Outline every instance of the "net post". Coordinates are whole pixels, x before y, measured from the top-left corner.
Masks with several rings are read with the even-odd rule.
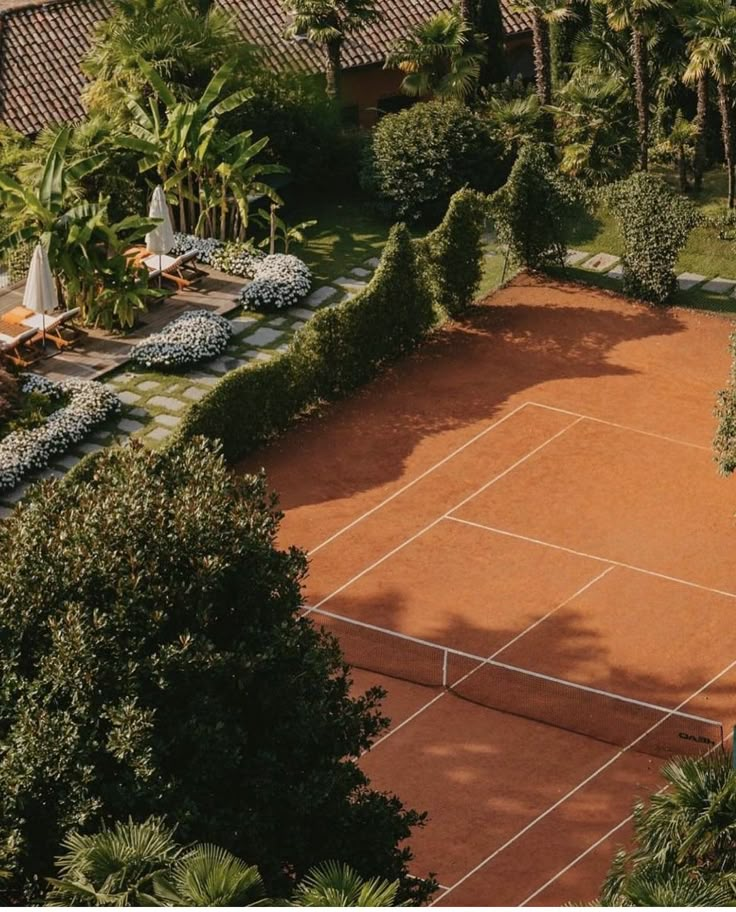
[[[443,657],[442,680],[442,687],[447,688],[448,662],[448,650],[443,648]]]

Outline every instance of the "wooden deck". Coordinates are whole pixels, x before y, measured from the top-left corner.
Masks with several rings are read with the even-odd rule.
[[[237,299],[243,287],[248,284],[247,280],[208,270],[208,274],[196,288],[173,293],[162,302],[153,304],[145,314],[141,315],[135,329],[127,333],[114,333],[99,329],[84,329],[78,341],[73,347],[59,352],[49,343],[46,357],[33,364],[32,370],[58,380],[73,377],[96,379],[120,367],[130,359],[130,350],[136,343],[158,331],[183,312],[195,309],[205,309],[221,315],[226,315],[238,308]],[[23,302],[23,283],[0,290],[0,316]]]

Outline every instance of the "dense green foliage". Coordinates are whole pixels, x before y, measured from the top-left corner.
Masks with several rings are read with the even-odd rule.
[[[736,772],[731,768],[730,753],[718,751],[704,758],[679,758],[666,763],[662,770],[667,787],[653,795],[648,803],[638,803],[634,810],[635,845],[631,851],[620,851],[615,858],[601,894],[601,904],[608,906],[733,906],[736,900]]]
[[[17,407],[20,399],[17,378],[0,366],[0,423],[13,413]]]
[[[356,760],[388,723],[379,711],[380,689],[351,697],[351,682],[336,642],[299,617],[306,557],[295,549],[280,552],[274,544],[280,517],[261,477],[233,478],[218,452],[201,440],[155,453],[136,445],[103,451],[69,482],[39,484],[0,527],[4,567],[0,587],[0,866],[13,872],[10,900],[35,898],[34,885],[51,871],[56,850],[67,831],[96,829],[104,822],[157,815],[177,824],[179,839],[212,841],[258,866],[268,890],[277,896],[324,858],[350,863],[362,875],[401,879],[402,897],[426,897],[429,886],[406,876],[410,850],[397,847],[424,818],[393,797],[372,791]]]
[[[438,227],[417,243],[428,266],[426,274],[437,310],[456,317],[466,310],[471,303],[481,281],[483,257],[482,235],[488,219],[488,199],[475,191],[464,189],[453,196],[444,219]]]
[[[511,259],[526,268],[537,269],[550,262],[563,263],[566,252],[569,224],[578,208],[579,200],[573,184],[558,172],[546,146],[526,144],[522,148],[505,185],[492,196],[490,206],[499,239],[508,246]]]
[[[372,133],[362,174],[363,183],[392,215],[411,221],[422,219],[439,219],[446,208],[453,193],[465,186],[487,193],[502,184],[507,172],[500,147],[491,139],[487,123],[468,108],[458,103],[436,101],[422,104],[383,118]]]
[[[720,474],[729,475],[736,471],[736,332],[730,336],[730,346],[732,359],[731,374],[727,387],[718,393],[715,411],[718,422],[717,430],[714,440],[714,455]]]
[[[124,906],[235,907],[269,904],[300,906],[393,906],[401,884],[375,878],[366,881],[348,865],[332,862],[322,864],[310,870],[298,885],[290,901],[265,899],[263,881],[258,869],[223,849],[211,844],[198,844],[186,847],[177,844],[174,830],[159,818],[151,817],[141,823],[128,821],[89,835],[73,832],[64,839],[64,854],[57,859],[57,877],[49,879],[52,885],[46,905]]]
[[[205,398],[191,407],[178,429],[178,436],[184,439],[199,435],[222,440],[226,457],[232,460],[247,454],[289,425],[299,414],[321,401],[345,394],[371,379],[383,365],[414,347],[424,337],[439,316],[460,314],[469,304],[480,280],[482,259],[481,236],[485,223],[485,201],[473,191],[462,191],[455,196],[441,225],[424,239],[412,241],[404,225],[393,227],[379,266],[367,288],[353,298],[334,307],[321,310],[297,336],[289,350],[271,361],[245,366],[227,374]]]
[[[607,194],[607,199],[617,221],[624,245],[624,289],[627,294],[657,304],[665,304],[677,287],[674,267],[679,253],[686,243],[690,233],[699,222],[698,212],[688,200],[675,192],[661,179],[641,172],[611,186]]]

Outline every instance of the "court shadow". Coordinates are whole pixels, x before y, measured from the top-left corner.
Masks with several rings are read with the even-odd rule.
[[[273,443],[244,460],[237,470],[247,472],[265,468],[285,510],[351,496],[384,486],[402,477],[409,459],[419,444],[430,455],[434,436],[491,421],[512,401],[528,399],[552,382],[576,379],[595,383],[594,396],[631,398],[633,387],[605,381],[640,374],[638,363],[612,357],[623,343],[662,339],[682,332],[686,328],[678,312],[645,308],[608,293],[573,284],[524,275],[472,311],[467,317],[438,331],[419,351],[395,364],[362,390],[304,419]],[[447,454],[441,443],[437,458]]]

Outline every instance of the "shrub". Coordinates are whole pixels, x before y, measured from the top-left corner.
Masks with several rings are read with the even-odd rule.
[[[453,193],[465,186],[484,192],[494,190],[502,184],[507,173],[500,148],[491,138],[487,124],[469,108],[459,103],[435,101],[416,105],[398,113],[385,116],[374,130],[367,150],[362,175],[363,186],[375,194],[391,215],[411,221],[421,219],[439,219],[445,210]]]
[[[305,409],[320,400],[341,395],[373,377],[383,364],[412,348],[425,334],[434,321],[431,296],[418,259],[419,254],[404,226],[396,226],[391,232],[379,266],[369,286],[355,297],[335,307],[322,310],[297,335],[288,351],[269,362],[245,366],[230,373],[202,400],[191,407],[177,434],[185,439],[200,435],[222,439],[226,458],[235,459],[251,451],[282,430]]]
[[[567,247],[566,241],[570,222],[579,207],[579,197],[573,183],[558,173],[549,151],[542,145],[527,144],[522,147],[505,186],[492,196],[490,206],[499,239],[509,246],[510,255],[515,262],[530,269],[538,269],[548,262],[563,263]]]
[[[665,304],[677,287],[674,267],[679,253],[686,243],[691,230],[700,222],[697,210],[689,201],[671,189],[665,181],[645,173],[637,173],[625,180],[613,185],[606,194],[607,201],[617,221],[624,244],[623,269],[624,292],[633,296],[657,304]]]
[[[721,474],[729,475],[736,471],[736,332],[730,336],[730,347],[732,355],[732,362],[731,375],[728,386],[717,394],[717,401],[715,409],[715,414],[718,419],[718,425],[714,441],[714,457]]]
[[[175,244],[171,251],[171,256],[181,256],[195,249],[199,262],[225,273],[243,277],[251,277],[254,272],[259,261],[266,255],[255,249],[251,243],[235,241],[231,242],[224,242],[215,238],[200,238],[193,235],[181,233],[175,233]]]
[[[412,854],[398,846],[424,818],[392,796],[374,792],[356,761],[388,723],[379,712],[380,689],[355,697],[336,641],[300,617],[306,557],[298,550],[280,551],[275,546],[280,517],[261,477],[235,478],[214,446],[200,440],[154,453],[138,444],[102,451],[73,480],[39,484],[0,527],[0,550],[5,556],[0,591],[0,868],[14,873],[14,899],[33,897],[32,881],[51,872],[60,841],[70,829],[92,832],[106,822],[156,815],[177,826],[183,844],[198,839],[218,844],[258,866],[270,895],[285,895],[291,882],[325,857],[352,864],[360,874],[401,879],[403,899],[423,900],[432,887],[410,878],[406,866]]]
[[[483,260],[482,237],[488,216],[488,199],[475,191],[466,189],[454,194],[442,223],[425,238],[416,242],[428,265],[427,276],[435,305],[439,312],[444,312],[451,316],[458,316],[470,305],[481,281]]]
[[[232,323],[223,317],[205,310],[196,310],[182,314],[158,332],[153,334],[134,346],[131,353],[132,358],[148,368],[155,367],[166,368],[189,365],[213,358],[220,354],[226,349],[232,333]]]
[[[19,399],[18,381],[16,377],[0,367],[0,421],[3,421],[11,415],[17,407]]]
[[[270,311],[285,309],[295,306],[309,292],[311,285],[311,272],[305,263],[294,255],[280,254],[273,254],[255,262],[252,282],[243,288],[238,300],[247,310]]]

